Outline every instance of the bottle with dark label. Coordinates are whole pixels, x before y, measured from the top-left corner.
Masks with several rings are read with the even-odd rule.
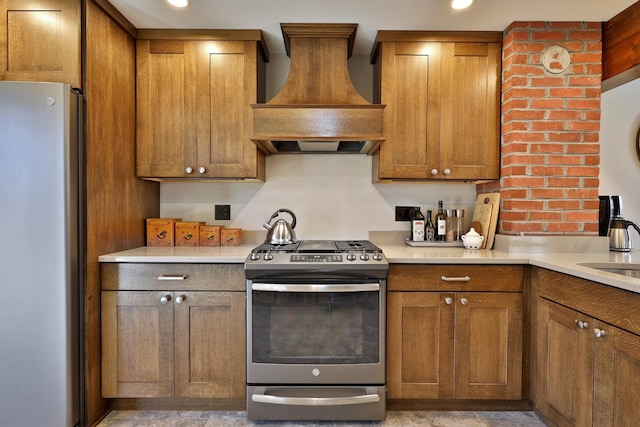
[[[446,216],[443,209],[443,201],[438,201],[438,211],[435,216],[435,225],[436,229],[435,238],[436,241],[444,241],[446,233]]]
[[[424,241],[425,239],[424,230],[425,232],[425,220],[424,216],[421,212],[420,207],[416,207],[411,220],[411,240],[416,241]]]
[[[435,229],[432,220],[432,212],[431,210],[427,210],[427,217],[425,227],[425,240],[428,241],[433,241],[435,238]]]

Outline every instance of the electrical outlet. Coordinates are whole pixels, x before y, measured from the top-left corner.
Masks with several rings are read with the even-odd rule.
[[[230,220],[230,205],[217,205],[216,203],[215,208],[215,220]]]
[[[395,221],[410,221],[411,219],[411,211],[415,210],[415,206],[396,206],[395,209]]]

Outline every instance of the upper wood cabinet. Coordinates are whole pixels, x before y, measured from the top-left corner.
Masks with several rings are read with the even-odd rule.
[[[81,61],[80,44],[80,2],[76,0],[46,0],[36,1],[14,0],[0,0],[0,80],[35,81],[43,81],[67,83],[80,88],[80,65]]]
[[[385,104],[383,129],[385,140],[374,160],[374,181],[395,180],[494,180],[499,178],[500,128],[501,32],[439,32],[379,31],[370,60],[374,65],[374,102]]]
[[[250,105],[264,101],[265,62],[269,59],[261,31],[228,30],[224,31],[172,31],[139,30],[137,45],[137,173],[139,177],[152,179],[181,178],[264,179],[264,157],[250,139],[252,127],[252,113]]]

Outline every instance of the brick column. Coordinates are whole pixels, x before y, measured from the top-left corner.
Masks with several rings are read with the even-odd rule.
[[[501,192],[501,207],[498,229],[499,234],[559,235],[598,234],[598,195],[601,74],[601,23],[567,22],[515,22],[504,32],[502,74],[502,111],[501,180],[497,182],[478,185],[478,192],[497,191]],[[562,46],[570,53],[570,66],[559,74],[550,72],[542,66],[542,54],[551,46]]]

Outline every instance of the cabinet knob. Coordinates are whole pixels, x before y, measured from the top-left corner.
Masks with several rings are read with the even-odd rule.
[[[188,166],[185,170],[186,173],[188,174],[192,174],[193,172],[193,168],[189,167]]]
[[[175,300],[176,304],[180,304],[186,300],[186,296],[182,295],[181,295],[177,297],[176,298]]]
[[[601,338],[605,336],[606,334],[605,330],[600,329],[596,328],[594,328],[594,334],[596,338]]]
[[[444,300],[447,305],[451,305],[453,303],[453,299],[450,297],[446,297],[445,300]]]
[[[434,168],[435,169],[433,169],[430,171],[431,175],[435,175],[434,176],[438,174],[438,170]]]
[[[461,304],[466,306],[469,302],[470,301],[466,298],[461,298],[460,301]]]
[[[160,298],[160,300],[161,304],[167,304],[171,299],[171,295],[166,295]]]
[[[576,325],[578,328],[579,329],[584,329],[588,328],[588,324],[589,323],[578,320],[575,320]]]
[[[198,170],[198,171],[200,174],[204,174],[206,172],[206,168],[201,166]]]
[[[443,172],[444,174],[445,175],[450,175],[451,171],[451,170],[447,168],[446,169],[445,168]]]

